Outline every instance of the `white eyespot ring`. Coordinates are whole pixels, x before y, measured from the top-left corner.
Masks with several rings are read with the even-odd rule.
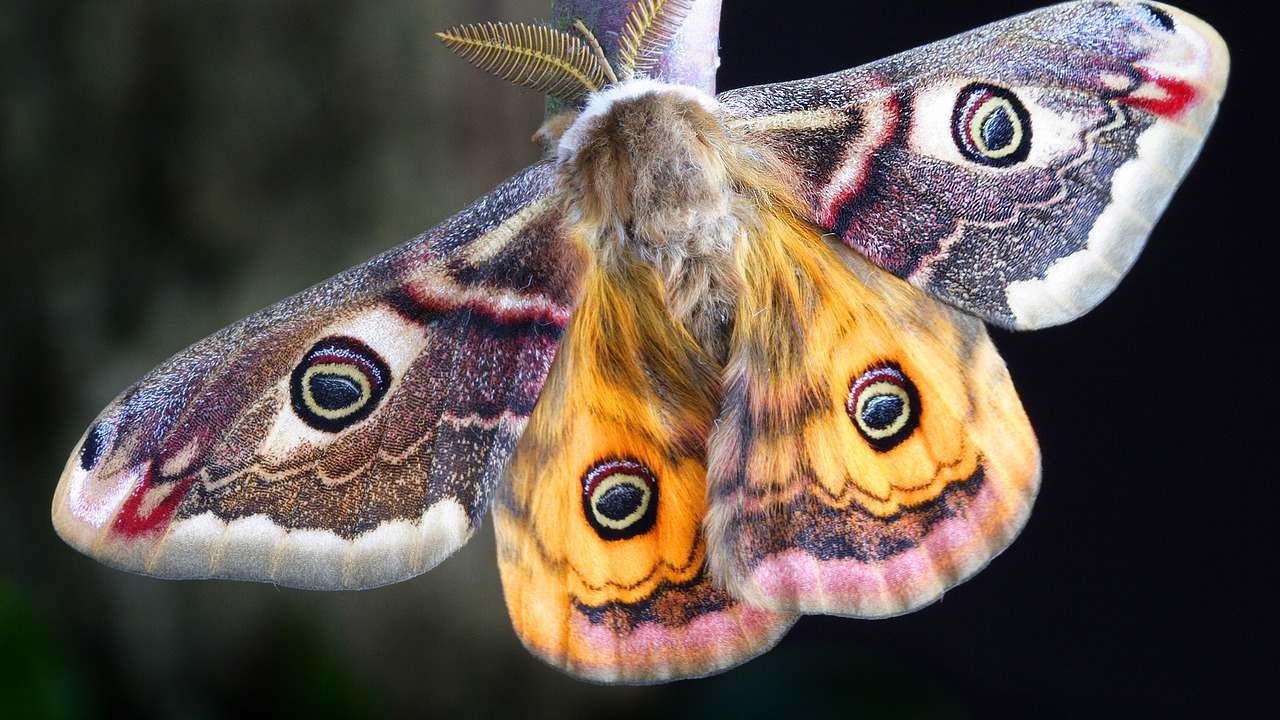
[[[390,371],[387,365],[373,350],[354,338],[336,336],[323,339],[310,349],[295,368],[290,379],[290,394],[294,412],[309,426],[323,431],[338,432],[367,417],[390,386]]]
[[[914,384],[896,364],[882,364],[873,367],[852,380],[846,402],[846,411],[861,436],[877,451],[886,452],[899,444],[912,434],[919,423],[921,412],[920,398]]]
[[[646,532],[655,524],[658,501],[658,486],[653,474],[646,466],[631,460],[612,460],[599,463],[588,470],[583,479],[583,510],[588,522],[600,537],[606,540],[624,540]]]
[[[962,88],[958,94],[952,117],[952,134],[957,147],[967,159],[980,164],[995,167],[1006,167],[1020,162],[1029,156],[1031,144],[1031,121],[1027,109],[1014,93],[1004,88],[985,83],[972,83]]]

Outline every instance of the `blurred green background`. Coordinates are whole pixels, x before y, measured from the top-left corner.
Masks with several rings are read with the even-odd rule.
[[[379,3],[156,0],[127,2],[18,2],[0,4],[2,336],[0,379],[0,718],[156,717],[211,718],[261,712],[321,718],[516,711],[527,717],[739,716],[968,717],[1068,715],[1136,700],[1160,706],[1199,692],[1181,681],[1199,675],[1198,629],[1165,639],[1184,606],[1145,606],[1162,595],[1167,566],[1111,584],[1105,576],[1066,598],[1060,568],[1088,575],[1092,555],[1062,547],[1089,500],[1058,484],[1023,539],[973,583],[919,614],[877,623],[809,617],[766,656],[714,679],[647,688],[605,688],[577,682],[535,660],[518,644],[503,607],[489,526],[453,558],[423,578],[364,593],[309,593],[245,583],[157,581],[108,570],[62,545],[48,523],[48,501],[64,460],[87,423],[118,391],[189,342],[433,226],[536,158],[529,136],[542,119],[542,99],[482,76],[438,46],[431,32],[468,20],[545,18],[549,0],[385,0]],[[899,2],[838,9],[866,21],[834,33],[823,3],[800,3],[800,9],[726,0],[724,63],[748,68],[738,80],[775,81],[843,68],[1029,8],[1034,3],[945,4],[937,14]],[[1001,338],[1051,459],[1075,455],[1070,424],[1059,412],[1078,392],[1045,355],[1071,353],[1076,336],[1048,333],[1039,339]],[[1202,176],[1185,191],[1211,207],[1228,193]],[[1099,323],[1133,324],[1121,313],[1129,293],[1101,310]],[[767,30],[789,23],[797,29],[769,38]],[[1166,540],[1142,535],[1153,554]],[[1167,659],[1175,646],[1189,653],[1185,661]],[[1123,593],[1133,605],[1111,605]]]

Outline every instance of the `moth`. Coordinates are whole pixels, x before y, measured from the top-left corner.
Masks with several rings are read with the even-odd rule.
[[[636,2],[612,60],[581,23],[575,32],[505,23],[457,27],[440,37],[474,64],[561,99],[569,109],[538,131],[548,155],[449,220],[409,242],[193,344],[120,394],[90,426],[68,460],[53,498],[53,526],[71,546],[114,567],[166,578],[231,578],[326,590],[378,587],[426,572],[463,545],[491,510],[506,603],[518,636],[534,654],[576,676],[602,682],[654,682],[717,673],[768,650],[803,613],[875,618],[913,612],[973,575],[1012,541],[1027,520],[1041,477],[1038,443],[984,323],[1029,330],[1064,323],[1090,310],[1120,282],[1204,141],[1226,84],[1229,55],[1220,37],[1199,19],[1155,2],[1075,2],[1039,10],[855,69],[811,79],[710,94],[650,78],[691,7],[680,0]]]

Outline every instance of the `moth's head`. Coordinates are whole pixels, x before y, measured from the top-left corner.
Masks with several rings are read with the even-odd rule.
[[[683,137],[691,134],[710,135],[721,129],[717,117],[719,106],[715,99],[706,93],[690,86],[671,84],[649,79],[638,79],[613,85],[590,95],[584,109],[575,115],[556,143],[556,156],[559,163],[573,162],[583,150],[593,151],[612,133],[625,132],[634,137],[647,132],[660,132],[662,121],[672,121],[676,126],[671,132]],[[645,148],[647,152],[661,151],[661,148]]]
[[[522,87],[545,93],[552,101],[572,110],[554,115],[532,137],[554,155],[560,139],[584,106],[599,107],[613,99],[635,93],[651,79],[657,77],[658,67],[692,9],[691,0],[647,1],[633,4],[619,26],[605,25],[616,38],[609,54],[581,18],[562,28],[506,22],[460,25],[435,35],[449,48],[478,67]]]
[[[719,107],[714,98],[694,88],[644,79],[621,83],[592,95],[584,110],[579,113],[557,142],[556,153],[562,185],[581,220],[591,226],[624,227],[628,235],[653,236],[700,213],[722,217],[734,148],[719,116]]]

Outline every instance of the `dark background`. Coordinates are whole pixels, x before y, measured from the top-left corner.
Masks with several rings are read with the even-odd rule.
[[[979,576],[919,613],[882,622],[806,617],[774,651],[712,679],[647,688],[605,688],[579,683],[537,662],[523,650],[506,620],[488,526],[464,550],[427,576],[377,591],[324,594],[229,582],[164,582],[107,570],[60,543],[48,522],[48,502],[64,461],[89,419],[122,388],[169,355],[206,334],[434,225],[536,158],[527,138],[541,119],[541,99],[473,72],[436,43],[430,32],[467,20],[545,18],[547,1],[392,0],[378,3],[142,0],[131,2],[9,2],[0,7],[0,328],[0,717],[218,717],[251,710],[320,717],[443,713],[703,717],[727,711],[741,716],[958,717],[1182,714],[1249,702],[1280,675],[1276,643],[1277,351],[1273,274],[1275,131],[1266,100],[1274,94],[1274,45],[1248,3],[1185,2],[1224,35],[1234,54],[1231,83],[1217,126],[1131,275],[1099,310],[1066,327],[1019,335],[995,333],[1043,446],[1045,484],[1023,537]],[[1033,7],[1033,2],[776,2],[725,0],[720,89],[808,76],[850,67]]]

